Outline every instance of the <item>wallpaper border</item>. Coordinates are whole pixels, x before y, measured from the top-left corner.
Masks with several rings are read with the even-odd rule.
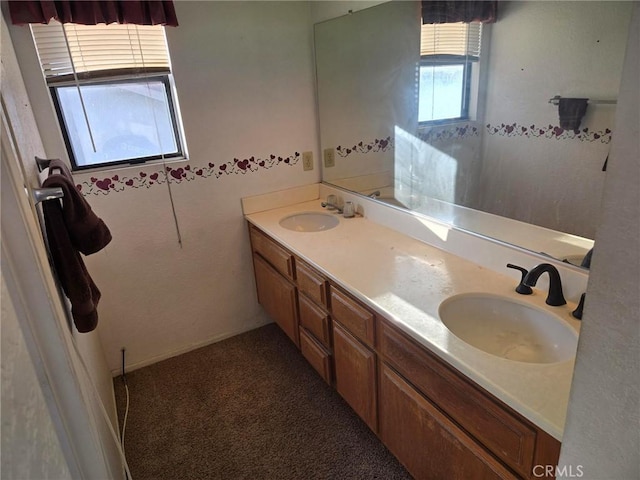
[[[210,162],[205,166],[193,166],[189,164],[180,167],[162,166],[157,170],[150,173],[141,171],[133,175],[119,174],[103,177],[92,175],[89,179],[79,182],[76,186],[83,195],[106,195],[112,192],[121,192],[128,188],[138,189],[143,188],[150,188],[155,185],[160,185],[169,182],[176,184],[212,177],[217,179],[223,176],[234,175],[243,175],[265,169],[269,169],[281,165],[294,166],[300,161],[301,155],[298,151],[286,157],[271,154],[264,158],[251,157],[244,159],[235,158],[231,161],[220,164]]]

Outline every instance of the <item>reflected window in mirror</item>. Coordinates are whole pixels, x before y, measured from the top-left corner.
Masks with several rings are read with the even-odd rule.
[[[419,82],[419,121],[422,126],[454,121],[470,120],[471,99],[478,97],[473,94],[478,88],[480,50],[481,50],[482,23],[464,23],[423,24],[421,28]]]

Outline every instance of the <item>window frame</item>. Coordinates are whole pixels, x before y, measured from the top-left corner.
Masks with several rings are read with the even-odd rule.
[[[173,93],[173,84],[170,72],[162,74],[144,75],[127,75],[114,78],[107,77],[82,80],[74,81],[49,83],[48,87],[53,103],[58,122],[73,171],[101,169],[123,165],[136,165],[169,158],[173,160],[185,158],[185,148],[181,132],[180,119]],[[57,89],[63,87],[93,85],[114,85],[126,83],[145,83],[149,81],[159,81],[164,84],[174,137],[177,151],[172,153],[110,161],[85,165],[78,165],[64,117]]]
[[[470,103],[472,76],[472,64],[478,61],[477,57],[459,55],[429,55],[420,57],[419,68],[424,67],[450,66],[459,65],[463,65],[463,74],[462,97],[460,112],[460,116],[433,120],[419,121],[419,127],[435,126],[470,120],[469,110],[470,108]],[[420,92],[420,84],[418,87]]]

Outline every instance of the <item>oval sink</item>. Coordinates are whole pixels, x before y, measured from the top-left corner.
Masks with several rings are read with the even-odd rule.
[[[283,228],[299,232],[315,232],[327,230],[336,227],[339,223],[338,218],[334,215],[316,212],[303,212],[287,216],[281,219],[279,223]]]
[[[480,293],[455,295],[442,302],[439,308],[440,319],[455,336],[474,347],[496,356],[515,361],[531,363],[555,363],[569,360],[575,356],[578,336],[571,326],[559,317],[543,309],[517,302],[505,297]]]

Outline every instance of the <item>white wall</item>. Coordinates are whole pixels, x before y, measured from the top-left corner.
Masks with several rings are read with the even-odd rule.
[[[602,220],[596,236],[596,245],[587,293],[585,311],[579,342],[576,365],[560,462],[567,472],[572,465],[574,474],[581,465],[585,479],[625,479],[640,478],[640,356],[640,275],[640,169],[638,162],[640,155],[640,91],[637,84],[640,73],[640,3],[634,1],[635,7],[630,32],[615,124],[616,129],[603,196]]]
[[[579,138],[573,138],[573,132],[553,133],[559,124],[558,109],[547,101],[555,95],[596,99],[613,99],[617,98],[632,2],[613,2],[567,1],[561,2],[519,1],[500,3],[499,22],[492,25],[487,84],[485,124],[493,127],[484,131],[484,144],[481,194],[477,205],[470,206],[496,214],[588,238],[594,238],[605,175],[601,170],[610,148],[608,130],[613,130],[615,106],[589,105],[580,127],[590,129]]]
[[[248,234],[240,206],[241,197],[317,182],[320,176],[318,165],[310,12],[308,2],[202,2],[182,1],[174,3],[180,27],[167,29],[167,37],[189,152],[189,161],[170,166],[184,169],[185,176],[179,180],[169,175],[175,211],[183,241],[179,246],[163,166],[155,165],[75,175],[93,209],[109,225],[114,239],[106,249],[86,259],[87,267],[103,295],[99,307],[99,331],[110,370],[120,371],[121,347],[127,348],[127,365],[137,367],[258,326],[269,321],[255,298]],[[53,157],[65,153],[41,76],[27,78],[27,85],[34,108],[47,154]],[[24,75],[38,66],[27,32],[14,28],[11,34],[20,35],[19,58]],[[315,170],[303,173],[300,152],[314,151]],[[107,191],[99,189],[97,182],[109,180],[115,187]],[[160,183],[150,180],[159,174]]]

